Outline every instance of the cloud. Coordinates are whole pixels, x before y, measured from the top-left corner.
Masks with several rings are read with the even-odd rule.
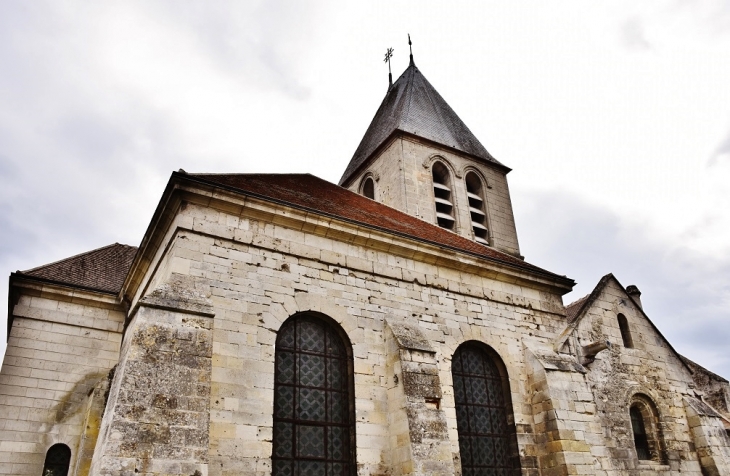
[[[678,351],[721,375],[730,375],[730,357],[727,353],[727,343],[730,337],[730,254],[709,256],[700,254],[685,247],[669,245],[652,237],[652,231],[643,225],[631,223],[603,208],[586,203],[578,196],[563,192],[521,191],[513,193],[521,248],[528,261],[560,274],[565,274],[578,282],[575,291],[564,297],[565,304],[576,300],[591,291],[601,277],[611,271],[624,286],[635,284],[641,289],[644,309],[663,334]]]
[[[621,38],[623,45],[630,49],[645,50],[652,49],[652,46],[646,38],[645,27],[643,22],[638,16],[625,21],[621,28]]]
[[[730,129],[724,139],[720,142],[707,162],[707,167],[712,167],[718,164],[720,160],[730,159]]]

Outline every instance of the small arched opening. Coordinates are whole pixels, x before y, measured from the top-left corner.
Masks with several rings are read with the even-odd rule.
[[[375,200],[375,188],[374,181],[372,177],[368,176],[364,180],[362,184],[361,191],[362,195],[372,200]]]
[[[663,444],[658,412],[652,400],[645,395],[637,394],[632,399],[629,410],[629,414],[635,450],[638,460],[651,461],[662,463],[664,459]]]
[[[59,443],[60,444],[55,444],[48,449],[44,464],[42,476],[67,476],[69,469],[71,458],[71,450],[67,445]]]
[[[618,314],[617,319],[621,335],[624,348],[633,348],[634,346],[627,318],[622,314]]]

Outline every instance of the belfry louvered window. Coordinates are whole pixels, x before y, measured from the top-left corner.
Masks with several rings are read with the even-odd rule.
[[[434,162],[432,169],[432,175],[434,194],[436,217],[437,224],[443,228],[454,230],[455,226],[454,209],[452,188],[450,176],[448,169],[441,162]]]
[[[354,475],[354,407],[352,388],[352,361],[350,348],[334,327],[323,319],[312,315],[299,315],[284,323],[277,336],[275,356],[275,387],[273,449],[273,476],[337,476]]]
[[[466,176],[467,195],[468,199],[472,230],[476,241],[485,245],[489,245],[488,238],[488,233],[484,192],[482,181],[474,172],[469,172]]]
[[[66,444],[55,444],[47,450],[42,476],[66,476],[68,473],[71,457],[71,450]]]
[[[478,343],[467,343],[459,347],[453,357],[452,370],[462,475],[466,476],[489,475],[519,475],[519,460],[509,390],[509,384],[500,359],[492,350]]]

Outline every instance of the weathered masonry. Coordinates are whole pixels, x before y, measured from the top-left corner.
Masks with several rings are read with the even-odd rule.
[[[338,475],[730,475],[729,382],[676,353],[642,309],[639,290],[606,274],[591,294],[565,307],[562,297],[573,289],[573,280],[527,263],[521,256],[507,181],[508,167],[494,159],[412,62],[401,77],[392,84],[338,185],[307,175],[173,173],[139,247],[116,244],[10,276],[9,342],[0,377],[0,475],[210,475]]]

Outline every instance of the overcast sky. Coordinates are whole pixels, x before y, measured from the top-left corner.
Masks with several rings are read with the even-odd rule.
[[[23,270],[115,242],[138,245],[171,172],[182,168],[190,172],[308,172],[337,183],[387,89],[387,66],[381,61],[387,47],[394,47],[393,72],[396,78],[408,64],[407,32],[413,36],[415,63],[497,160],[513,168],[509,178],[522,252],[528,261],[577,280],[575,291],[565,297],[566,304],[590,292],[602,275],[612,272],[623,285],[636,284],[642,291],[645,310],[678,351],[728,378],[730,373],[730,3],[720,0],[635,2],[538,1],[412,2],[195,2],[86,2],[0,1],[0,273]],[[2,278],[0,309],[7,309],[7,278]]]

